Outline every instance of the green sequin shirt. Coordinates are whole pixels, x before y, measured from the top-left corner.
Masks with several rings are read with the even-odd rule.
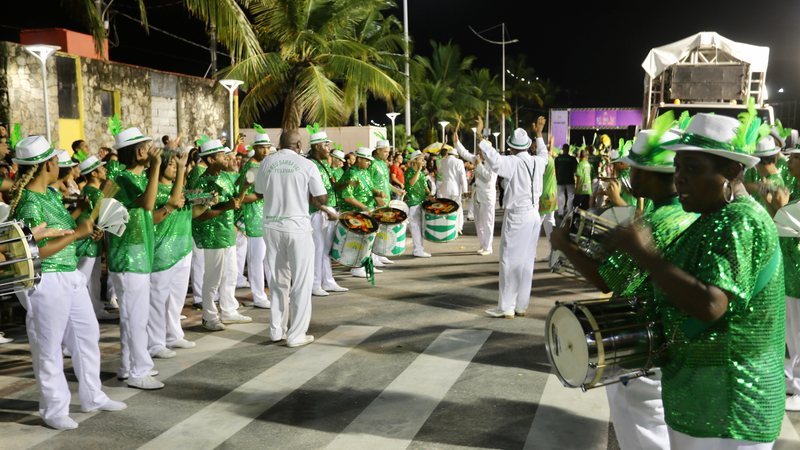
[[[240,210],[240,216],[237,221],[241,224],[241,229],[247,237],[263,237],[263,218],[264,200],[262,198],[250,203],[243,204]],[[245,163],[240,172],[240,178],[244,176],[253,167],[258,168],[261,164],[251,159]],[[250,185],[246,191],[246,195],[255,194],[254,185]]]
[[[153,272],[158,272],[166,270],[172,267],[192,251],[192,234],[191,230],[192,216],[192,207],[188,204],[182,208],[174,210],[159,223],[154,225],[155,247],[154,253]],[[164,207],[169,201],[173,185],[169,184],[159,184],[155,205],[156,209]]]
[[[77,246],[76,251],[78,258],[86,257],[95,258],[101,255],[102,241],[95,241],[90,237],[75,242]],[[86,185],[83,190],[83,194],[86,198],[88,203],[88,208],[83,210],[80,215],[78,221],[81,222],[89,217],[96,204],[102,199],[102,191],[95,187],[88,185]]]
[[[43,222],[47,222],[47,228],[66,230],[72,230],[76,228],[76,223],[62,203],[62,196],[58,191],[48,187],[45,193],[35,192],[25,189],[19,201],[14,215],[15,219],[23,221],[28,227],[33,228]],[[76,243],[72,242],[55,254],[41,261],[42,272],[72,272],[77,269],[78,259],[76,252]],[[50,238],[37,241],[38,248],[45,248]]]
[[[323,185],[325,187],[327,194],[327,201],[326,206],[333,207],[337,207],[336,196],[332,185],[337,181],[333,173],[333,169],[324,161],[319,161],[312,158],[308,158],[317,168],[319,170]],[[310,203],[309,204],[309,213],[312,214],[319,210]]]
[[[791,298],[800,299],[800,238],[788,237],[780,237],[779,240],[783,258],[784,270],[784,276],[786,296]],[[788,186],[790,191],[790,203],[797,202],[800,198],[800,187],[798,187],[797,182],[793,180],[792,184]]]
[[[404,177],[404,184],[406,192],[405,201],[409,207],[416,206],[422,203],[427,196],[426,186],[427,188],[426,177],[424,173],[420,173],[415,184],[410,184],[414,177],[419,171],[409,167],[405,172]]]
[[[195,219],[192,224],[192,231],[197,247],[203,249],[217,249],[230,247],[235,245],[235,239],[234,210],[229,209],[210,219],[205,220]],[[219,205],[230,201],[236,194],[236,188],[234,180],[229,174],[222,172],[215,176],[206,174],[199,179],[197,187],[206,193],[218,192]]]
[[[107,176],[106,176],[108,180],[114,181],[120,173],[124,172],[126,167],[125,165],[116,160],[110,160],[106,165]]]
[[[153,268],[154,244],[154,229],[152,213],[138,206],[137,201],[145,192],[149,180],[147,172],[138,175],[126,170],[117,176],[115,181],[120,189],[115,198],[128,209],[129,219],[122,237],[109,234],[108,263],[109,272],[118,272],[151,273]]]
[[[376,189],[384,193],[384,198],[387,202],[391,197],[391,186],[389,169],[385,161],[380,160],[376,158],[372,163],[368,169],[373,182],[372,186]]]
[[[757,278],[768,266],[778,248],[778,239],[775,226],[768,214],[752,197],[742,196],[716,212],[699,217],[663,254],[666,259],[707,285],[712,285],[728,293],[731,298],[725,315],[696,337],[688,337],[683,330],[689,316],[672,305],[656,287],[656,301],[660,304],[665,335],[669,343],[667,357],[662,367],[662,396],[667,424],[677,431],[696,437],[713,437],[766,442],[774,441],[779,435],[784,414],[785,390],[783,369],[785,338],[785,311],[783,267],[779,264],[762,290],[754,293]]]
[[[356,186],[349,185],[343,190],[341,195],[342,199],[351,198],[355,199],[364,205],[370,210],[374,208],[376,204],[373,194],[373,182],[368,169],[360,169],[356,167],[351,167],[344,177],[348,182],[354,180],[358,181]],[[353,211],[359,209],[343,201],[340,210],[343,211]]]

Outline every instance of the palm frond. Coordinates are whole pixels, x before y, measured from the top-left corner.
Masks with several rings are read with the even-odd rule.
[[[319,66],[312,65],[299,72],[297,79],[295,100],[300,108],[305,112],[305,118],[310,121],[319,121],[325,126],[339,124],[343,118],[342,105],[342,92],[333,81],[328,78]]]

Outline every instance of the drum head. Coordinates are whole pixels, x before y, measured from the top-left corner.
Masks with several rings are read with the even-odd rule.
[[[609,208],[602,212],[599,217],[615,225],[626,224],[634,219],[635,212],[635,208],[631,206],[618,206]]]
[[[439,215],[445,215],[450,214],[455,212],[459,209],[459,205],[454,200],[443,198],[436,198],[435,200],[423,202],[422,206],[425,211],[432,214]]]
[[[358,212],[348,212],[340,215],[339,223],[348,231],[358,234],[370,234],[376,232],[378,228],[378,224],[371,216]]]
[[[589,370],[589,351],[584,330],[579,320],[571,309],[565,306],[557,306],[552,309],[547,318],[545,331],[546,335],[546,349],[551,363],[556,370],[556,374],[565,386],[572,387],[579,387],[585,383]]]
[[[392,207],[382,207],[372,211],[370,215],[377,221],[382,224],[387,224],[392,225],[404,222],[407,218],[407,213],[399,209]]]
[[[398,209],[404,212],[405,212],[407,216],[409,213],[409,208],[407,204],[401,200],[391,200],[388,205],[390,207]]]
[[[16,222],[7,222],[0,231],[0,241],[8,241],[2,251],[6,261],[17,261],[10,264],[0,264],[0,292],[12,291],[14,287],[22,286],[29,288],[35,285],[37,280],[35,263],[38,263],[38,248],[32,240],[29,245],[26,235],[31,233],[27,230],[23,230]]]

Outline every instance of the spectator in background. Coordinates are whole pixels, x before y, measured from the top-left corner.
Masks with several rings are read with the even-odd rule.
[[[557,186],[558,206],[557,214],[562,216],[571,208],[575,192],[574,190],[575,184],[575,176],[578,164],[577,159],[569,153],[570,147],[566,142],[562,147],[561,154],[555,158],[555,165]]]
[[[591,170],[591,166],[588,159],[589,152],[586,150],[581,150],[579,153],[579,161],[576,172],[575,183],[575,194],[573,204],[574,207],[584,210],[588,209],[592,192]]]
[[[402,166],[403,162],[403,158],[402,154],[398,152],[392,160],[393,162],[390,167],[390,180],[392,184],[396,187],[400,189],[404,189],[404,170]],[[399,195],[394,197],[399,198]]]
[[[73,155],[78,152],[81,151],[86,155],[90,155],[90,149],[88,143],[84,140],[77,140],[72,143],[71,147],[73,152]]]

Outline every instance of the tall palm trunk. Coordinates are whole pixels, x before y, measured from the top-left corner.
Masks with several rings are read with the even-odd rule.
[[[298,104],[297,100],[296,87],[293,83],[286,95],[284,105],[284,109],[282,121],[282,129],[287,130],[296,129],[300,127],[302,119],[302,111]]]

